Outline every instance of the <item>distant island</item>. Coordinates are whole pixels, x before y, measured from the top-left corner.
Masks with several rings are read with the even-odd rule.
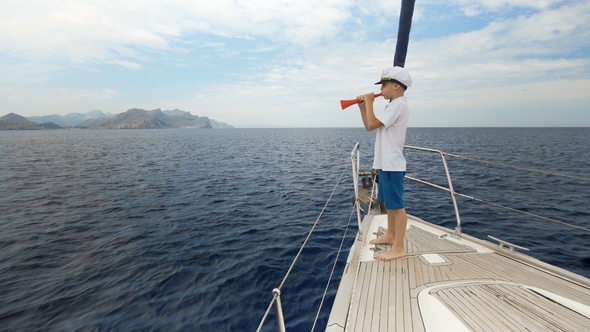
[[[85,113],[73,113],[63,116],[58,115],[36,116],[27,118],[13,113],[0,117],[0,130],[39,130],[73,128],[86,129],[155,129],[178,128],[196,128],[200,129],[213,128],[233,128],[233,126],[204,117],[200,117],[178,109],[162,111],[159,109],[149,111],[141,109],[133,108],[123,113],[114,115],[109,113],[105,114],[100,111],[93,111]]]

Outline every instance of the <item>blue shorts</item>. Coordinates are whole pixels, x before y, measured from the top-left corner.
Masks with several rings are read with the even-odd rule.
[[[379,174],[378,191],[378,200],[384,202],[386,210],[396,210],[405,208],[403,196],[404,190],[404,177],[406,173],[405,171],[386,171],[380,170]]]

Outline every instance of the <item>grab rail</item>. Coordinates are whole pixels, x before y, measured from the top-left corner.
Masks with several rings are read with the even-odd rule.
[[[448,183],[448,187],[442,186],[423,180],[406,175],[405,178],[417,182],[431,186],[450,193],[454,207],[457,224],[454,231],[449,234],[457,238],[461,237],[461,220],[456,199],[457,196],[493,205],[502,208],[541,218],[590,232],[590,229],[566,223],[560,221],[507,207],[470,196],[455,192],[453,186],[445,156],[468,159],[463,157],[433,149],[405,145],[404,148],[438,154],[441,158]],[[298,258],[318,223],[348,168],[343,170],[337,183],[307,237],[301,247],[279,287],[273,289],[272,293],[273,297],[256,331],[260,331],[274,304],[276,305],[277,315],[277,331],[285,331],[284,318],[280,296],[281,290],[294,266]],[[357,211],[358,231],[360,236],[362,236],[362,223],[359,190],[359,176],[371,174],[370,172],[360,172],[360,144],[356,143],[350,154],[350,159],[352,168],[355,198],[355,206]],[[499,239],[489,236],[494,239],[500,242],[500,246],[506,246],[512,251],[516,248],[527,250],[527,249]],[[371,199],[369,202],[369,212],[371,209]],[[590,179],[577,177],[585,181]],[[374,192],[375,181],[372,181]],[[349,219],[349,225],[352,217],[352,212]],[[515,167],[510,165],[502,165],[506,166]],[[560,175],[553,173],[549,173],[555,175]],[[339,251],[342,249],[342,243]]]
[[[405,145],[404,148],[439,153],[441,156],[449,184],[449,188],[442,187],[426,181],[407,176],[406,177],[410,180],[431,186],[451,193],[457,219],[457,227],[455,231],[452,235],[461,235],[461,223],[455,197],[460,197],[483,203],[507,210],[531,216],[567,226],[588,232],[590,232],[589,228],[576,225],[566,222],[524,211],[505,206],[478,198],[460,193],[454,191],[448,170],[445,156],[469,160],[501,166],[513,168],[530,172],[534,172],[579,180],[590,181],[590,179],[578,176],[572,176],[553,172],[543,171],[512,165],[497,163],[484,160],[479,160],[444,152],[438,150],[409,146]],[[528,250],[528,249],[516,246],[517,247],[524,250]],[[503,246],[501,242],[499,246]]]
[[[512,165],[503,164],[482,160],[478,160],[440,151],[440,150],[404,145],[404,149],[423,151],[437,154],[441,157],[448,183],[448,187],[441,186],[427,181],[406,175],[405,178],[418,183],[425,184],[430,186],[450,193],[452,200],[457,223],[455,229],[450,235],[460,237],[462,233],[461,224],[461,220],[457,204],[456,197],[460,197],[491,205],[500,208],[550,221],[588,232],[590,232],[589,228],[554,219],[523,211],[491,202],[471,196],[459,193],[454,190],[446,160],[446,156],[457,158],[465,159],[524,170],[534,172],[538,172],[551,175],[581,180],[590,181],[590,179],[577,176],[573,176],[544,171],[534,170]],[[351,154],[353,158],[353,177],[355,180],[355,195],[357,200],[355,203],[359,217],[359,227],[361,223],[360,214],[360,207],[358,203],[358,177],[365,173],[359,172],[359,148],[357,143]]]
[[[359,199],[359,183],[360,161],[360,145],[357,141],[351,153],[351,160],[352,168],[353,180],[355,199],[355,203],[357,214],[357,219],[358,223],[359,235],[362,230],[361,223],[362,225],[362,219],[360,211],[360,205],[358,201]]]
[[[406,175],[405,178],[443,190],[449,192],[451,196],[454,208],[457,223],[454,232],[450,234],[457,237],[461,237],[461,221],[456,199],[457,193],[454,191],[450,175],[445,157],[445,153],[439,150],[417,147],[405,145],[404,148],[440,154],[442,160],[445,172],[449,187],[448,188],[440,186],[430,182],[411,177]],[[360,150],[359,143],[356,144],[351,153],[351,159],[353,171],[353,178],[355,194],[355,203],[357,211],[357,215],[359,226],[359,233],[362,228],[360,227],[362,222],[361,219],[359,199],[358,186],[358,178],[360,175]]]
[[[461,235],[461,221],[457,203],[456,198],[457,193],[454,191],[453,187],[444,152],[438,150],[418,147],[405,145],[404,148],[414,150],[436,153],[440,155],[442,160],[445,172],[449,187],[447,188],[422,180],[407,176],[408,179],[440,189],[449,192],[451,195],[457,223],[454,232],[451,234],[460,237]]]

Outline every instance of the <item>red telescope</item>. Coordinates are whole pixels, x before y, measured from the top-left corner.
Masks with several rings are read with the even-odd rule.
[[[350,106],[357,104],[361,102],[361,100],[357,99],[353,99],[351,100],[342,100],[340,101],[342,109],[343,110],[349,107]],[[383,94],[379,93],[374,95],[376,96],[374,97],[379,97]]]

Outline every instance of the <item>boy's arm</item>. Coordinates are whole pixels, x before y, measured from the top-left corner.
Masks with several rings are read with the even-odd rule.
[[[359,107],[364,126],[367,131],[371,131],[378,128],[384,125],[376,117],[374,113],[373,106],[374,101],[375,97],[373,92],[363,95],[356,97],[364,102],[358,103]]]

